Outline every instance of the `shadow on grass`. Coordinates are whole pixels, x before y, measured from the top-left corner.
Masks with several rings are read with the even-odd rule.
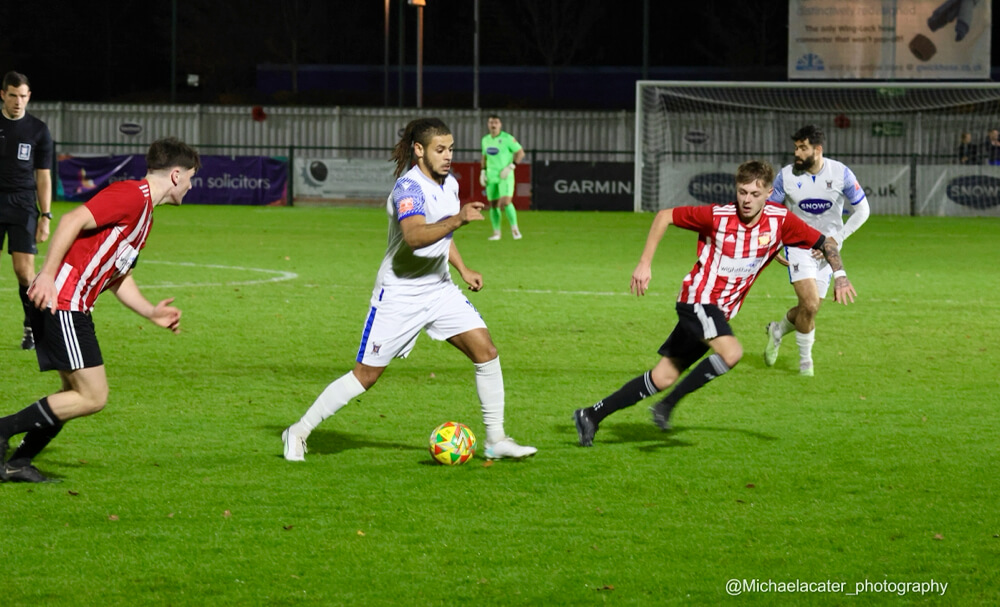
[[[686,432],[721,432],[741,434],[763,441],[775,441],[777,437],[747,429],[735,428],[700,426],[685,426],[675,427],[666,433],[651,423],[613,423],[600,427],[595,437],[595,443],[603,442],[614,443],[657,443],[643,446],[641,450],[647,451],[671,447],[686,447],[693,446],[692,442],[683,440],[677,437]],[[564,433],[571,434],[576,438],[576,431],[574,426],[562,426]]]
[[[317,429],[310,434],[308,440],[308,454],[335,454],[350,450],[367,448],[390,449],[408,451],[426,451],[426,449],[410,444],[388,441],[374,440],[363,435],[353,434],[328,430]],[[266,433],[280,435],[284,428],[266,427]],[[284,457],[279,451],[278,456]]]

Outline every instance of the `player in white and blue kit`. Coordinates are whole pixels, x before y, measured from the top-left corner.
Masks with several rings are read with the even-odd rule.
[[[408,124],[394,150],[397,181],[386,203],[389,219],[387,251],[378,272],[354,368],[327,386],[299,421],[283,431],[284,457],[290,461],[304,461],[307,437],[318,424],[374,385],[393,358],[404,358],[411,352],[422,329],[434,340],[446,340],[468,356],[475,366],[475,381],[486,429],[486,459],[523,458],[536,454],[536,448],[517,444],[504,432],[504,383],[497,350],[480,314],[452,280],[448,264],[454,267],[473,292],[483,287],[482,274],[466,267],[452,238],[453,232],[471,221],[483,219],[481,201],[460,205],[458,182],[450,173],[454,140],[447,126],[437,118],[417,119]]]
[[[869,218],[870,209],[865,193],[851,169],[839,161],[823,157],[825,135],[819,127],[806,124],[791,137],[795,143],[795,162],[782,168],[774,183],[770,202],[786,205],[793,213],[842,247],[845,240]],[[800,358],[800,374],[807,376],[814,376],[812,349],[815,339],[815,318],[835,274],[822,256],[818,257],[810,250],[785,247],[790,279],[798,299],[797,305],[789,310],[781,321],[769,323],[767,327],[768,338],[764,353],[765,364],[771,367],[775,364],[782,338],[787,333],[795,331]],[[850,208],[850,216],[845,224],[844,220],[845,208]]]

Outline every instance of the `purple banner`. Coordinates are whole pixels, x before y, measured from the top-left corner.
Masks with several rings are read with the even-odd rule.
[[[281,159],[256,156],[201,156],[202,166],[192,180],[192,190],[184,197],[184,203],[207,204],[261,205],[287,205],[287,163]],[[112,182],[131,179],[141,179],[146,173],[145,157],[136,155],[123,156],[83,157],[61,156],[58,163],[60,194],[65,200],[82,202],[87,200]]]

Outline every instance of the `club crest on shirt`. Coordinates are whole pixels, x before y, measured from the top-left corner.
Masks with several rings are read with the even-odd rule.
[[[771,235],[772,234],[768,233],[758,235],[757,244],[758,247],[764,247],[768,246],[771,242]]]
[[[831,180],[827,180],[826,183],[826,187],[828,190],[832,189],[833,185],[833,181]]]
[[[25,143],[19,143],[17,150],[17,159],[24,161],[31,159],[31,144]]]

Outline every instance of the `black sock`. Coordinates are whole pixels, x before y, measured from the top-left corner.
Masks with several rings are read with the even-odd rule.
[[[27,294],[28,287],[23,285],[19,285],[19,294],[24,310],[24,327],[30,327],[29,311],[33,305]]]
[[[22,441],[14,453],[7,462],[15,468],[21,468],[30,464],[33,458],[38,455],[61,430],[62,424],[30,431],[25,435]]]
[[[603,399],[590,408],[594,422],[598,424],[605,418],[616,411],[626,408],[659,391],[653,382],[651,376],[651,370],[629,381],[617,391]]]
[[[661,402],[667,403],[671,407],[675,405],[686,395],[700,388],[712,380],[730,370],[719,354],[713,353],[712,355],[700,361],[674,388]]]
[[[62,425],[60,420],[54,414],[48,404],[47,396],[16,413],[0,419],[0,439],[6,439],[14,435],[39,429]]]

